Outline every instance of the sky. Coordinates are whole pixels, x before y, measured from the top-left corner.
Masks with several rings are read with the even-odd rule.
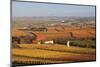
[[[43,17],[50,16],[65,16],[69,17],[69,16],[84,17],[94,17],[95,15],[95,7],[93,6],[85,6],[75,5],[71,5],[65,4],[67,5],[61,4],[54,4],[42,3],[28,2],[21,2],[13,1],[12,4],[12,16],[15,17],[36,17],[45,16]]]

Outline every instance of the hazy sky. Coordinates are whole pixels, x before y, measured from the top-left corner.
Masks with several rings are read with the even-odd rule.
[[[51,4],[41,3],[27,2],[12,2],[12,16],[15,17],[21,17],[26,16],[30,17],[39,16],[75,16],[84,17],[95,16],[95,7],[93,6],[81,6],[77,5],[79,6],[75,5],[69,5],[55,4]]]

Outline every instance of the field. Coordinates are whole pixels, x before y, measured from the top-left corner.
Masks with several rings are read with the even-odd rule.
[[[14,22],[12,27],[12,61],[13,65],[27,65],[48,64],[61,63],[78,62],[91,61],[95,61],[96,59],[96,36],[95,21],[93,20],[88,20],[91,22],[84,21],[82,24],[80,20],[72,21],[72,19],[70,23],[65,20],[66,21],[62,23],[61,20],[53,20],[47,19],[43,20],[30,20],[24,19],[26,20],[17,20],[12,22]],[[44,43],[47,41],[51,41],[53,42],[52,44],[48,43],[49,44]],[[69,41],[70,41],[70,45],[68,48],[67,43]],[[89,23],[92,22],[94,23]]]
[[[95,61],[96,57],[95,54],[96,50],[92,48],[86,48],[72,47],[68,48],[67,46],[61,45],[57,46],[59,45],[49,45],[41,44],[43,45],[31,44],[19,44],[20,48],[12,48],[12,55],[13,59],[12,57],[13,64],[17,65],[32,64],[43,64],[58,63],[73,62],[89,61]]]

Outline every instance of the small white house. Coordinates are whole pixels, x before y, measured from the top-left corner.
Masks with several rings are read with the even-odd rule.
[[[54,44],[54,41],[52,40],[48,40],[50,41],[46,41],[43,43],[48,44]]]

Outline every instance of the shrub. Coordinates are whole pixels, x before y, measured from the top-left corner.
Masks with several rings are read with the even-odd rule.
[[[92,48],[96,48],[95,40],[92,40],[89,39],[85,40],[77,40],[71,41],[70,45],[71,43],[71,46],[83,47]]]

